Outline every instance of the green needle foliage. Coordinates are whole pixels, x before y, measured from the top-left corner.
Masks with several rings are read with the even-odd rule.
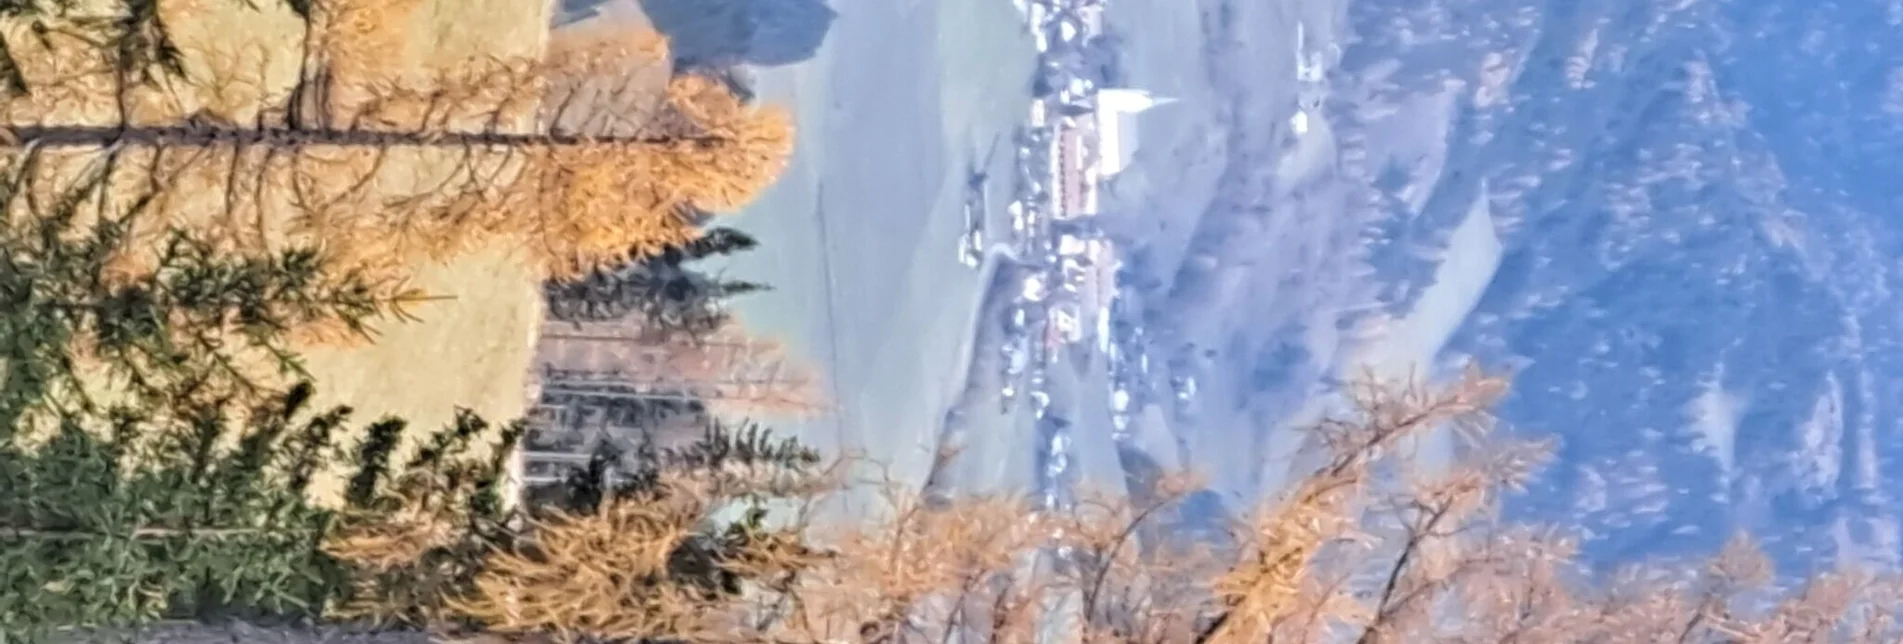
[[[314,547],[330,517],[301,497],[343,418],[341,413],[323,414],[292,427],[286,420],[308,402],[309,388],[299,388],[246,434],[236,453],[211,455],[201,444],[230,432],[232,426],[209,418],[197,425],[198,437],[183,427],[156,427],[130,410],[118,412],[111,436],[101,437],[75,423],[66,423],[49,444],[30,450],[12,446],[0,453],[0,480],[11,493],[0,500],[0,584],[0,622],[9,632],[34,631],[45,627],[127,625],[168,617],[209,615],[227,611],[284,615],[307,614],[321,607],[327,588],[335,587],[334,572]],[[156,429],[163,440],[156,442],[141,439]],[[303,449],[278,450],[291,442]]]
[[[113,411],[107,435],[69,422],[43,446],[0,448],[0,501],[0,632],[40,636],[59,629],[133,626],[162,619],[302,620],[319,618],[328,605],[349,598],[353,570],[326,552],[325,544],[346,522],[384,519],[417,506],[468,508],[467,516],[484,527],[504,524],[504,463],[521,431],[518,424],[501,429],[500,446],[478,457],[474,440],[496,435],[486,423],[465,412],[454,425],[429,436],[408,460],[392,461],[407,429],[400,420],[375,422],[354,446],[340,440],[350,415],[348,407],[310,413],[311,386],[301,384],[282,397],[250,411],[245,422],[220,414],[187,422],[156,421],[124,406]],[[336,512],[311,503],[311,487],[317,476],[341,470],[349,477],[348,506]]]
[[[156,253],[156,267],[141,274],[108,279],[108,264],[124,249],[124,232],[144,210],[136,199],[124,218],[100,220],[115,157],[111,154],[47,199],[45,186],[27,186],[39,157],[29,149],[0,179],[0,374],[0,627],[0,641],[30,640],[55,629],[130,626],[161,618],[312,618],[348,589],[341,565],[319,549],[340,515],[312,504],[311,489],[321,478],[343,472],[351,484],[349,516],[361,519],[394,511],[396,485],[429,485],[439,493],[430,501],[500,514],[502,460],[521,431],[516,425],[497,433],[470,414],[425,440],[408,440],[401,420],[376,422],[361,445],[345,445],[350,409],[311,409],[311,385],[276,386],[304,375],[289,340],[294,331],[320,325],[365,335],[371,319],[402,314],[405,291],[331,269],[315,249],[296,248],[261,257],[227,257],[181,231]],[[478,458],[477,439],[489,440],[500,432],[504,445]],[[390,460],[400,444],[422,445],[404,462]]]
[[[16,429],[30,412],[99,414],[107,410],[97,396],[103,383],[127,400],[154,410],[190,404],[218,405],[220,400],[258,394],[257,368],[302,376],[302,365],[286,345],[292,331],[324,325],[366,336],[369,321],[382,316],[408,317],[402,307],[419,297],[398,285],[373,283],[356,274],[333,275],[316,249],[294,248],[261,257],[222,257],[209,245],[178,231],[158,254],[154,270],[124,279],[107,280],[109,264],[124,248],[132,219],[141,216],[148,200],[136,200],[121,218],[88,221],[96,205],[113,199],[106,185],[118,158],[109,154],[49,200],[34,199],[27,177],[34,177],[42,155],[33,149],[0,177],[0,211],[8,214],[0,230],[0,332],[8,341],[0,347],[0,433]],[[108,377],[105,383],[87,382],[79,368],[85,362],[96,363]]]
[[[722,279],[693,269],[693,263],[712,257],[725,256],[753,249],[759,244],[755,239],[736,229],[712,228],[696,240],[614,270],[599,270],[577,280],[551,283],[545,288],[550,315],[558,320],[577,323],[622,320],[637,314],[652,328],[699,338],[721,327],[729,318],[725,301],[734,296],[768,290],[768,286],[752,282]]]

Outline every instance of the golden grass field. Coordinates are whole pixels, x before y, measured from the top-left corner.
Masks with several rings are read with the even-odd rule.
[[[443,263],[422,262],[412,284],[428,293],[454,298],[429,302],[413,311],[421,321],[387,326],[373,345],[345,348],[314,347],[304,355],[326,401],[355,406],[363,415],[394,415],[410,419],[415,427],[430,429],[450,423],[457,407],[467,407],[492,420],[523,417],[529,402],[529,367],[542,317],[541,274],[508,240],[500,240]],[[538,58],[546,47],[551,3],[540,0],[398,0],[390,4],[420,4],[401,33],[388,35],[403,45],[399,69],[413,73],[445,72],[469,59],[485,56]],[[521,125],[534,125],[527,117]]]

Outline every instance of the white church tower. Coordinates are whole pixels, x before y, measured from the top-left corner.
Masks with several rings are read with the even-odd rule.
[[[1157,97],[1147,90],[1123,88],[1105,88],[1099,90],[1096,97],[1098,110],[1129,114],[1139,113],[1154,107],[1175,102],[1175,98]]]
[[[1097,170],[1101,179],[1109,179],[1127,167],[1134,157],[1137,132],[1135,116],[1150,109],[1175,102],[1175,98],[1155,96],[1147,90],[1123,88],[1103,88],[1095,95],[1099,162]]]

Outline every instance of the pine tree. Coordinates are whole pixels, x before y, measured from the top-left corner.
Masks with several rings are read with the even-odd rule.
[[[335,276],[311,250],[289,249],[274,261],[222,257],[181,231],[156,271],[130,281],[109,283],[97,279],[123,239],[121,224],[75,231],[72,217],[85,192],[56,199],[51,211],[0,230],[0,292],[9,303],[0,328],[16,340],[5,349],[7,422],[0,429],[0,530],[0,631],[25,637],[55,629],[118,628],[163,619],[276,619],[361,618],[422,627],[479,619],[457,607],[481,598],[479,582],[500,583],[494,557],[526,555],[503,477],[525,425],[515,423],[498,432],[471,414],[417,442],[400,419],[377,420],[355,445],[341,444],[352,413],[348,408],[312,409],[309,383],[278,392],[268,374],[241,366],[248,355],[296,375],[297,361],[285,343],[297,326],[332,324],[355,329],[398,304],[373,298],[358,275]],[[595,521],[692,480],[707,504],[773,490],[760,482],[813,465],[818,456],[750,425],[732,428],[700,414],[707,435],[687,447],[638,446],[625,454],[605,442],[596,477],[572,477],[541,521]],[[700,593],[731,593],[741,571],[725,564],[754,532],[702,532],[683,543],[674,582]],[[343,508],[325,508],[311,501],[312,485],[341,464],[346,482]],[[117,377],[105,385],[82,374],[88,362]],[[422,445],[407,457],[396,450],[408,442]]]
[[[104,189],[105,166],[81,177],[77,187],[40,201],[23,179],[38,158],[30,155],[0,176],[0,204],[35,214],[0,221],[0,332],[10,339],[0,350],[0,490],[0,618],[0,633],[29,637],[54,628],[115,627],[165,618],[309,618],[343,592],[342,566],[318,549],[338,515],[311,502],[310,487],[337,462],[349,408],[312,409],[310,384],[279,385],[303,375],[288,342],[299,330],[325,326],[359,334],[376,317],[401,313],[402,300],[376,296],[383,289],[355,273],[334,271],[314,249],[289,248],[267,257],[226,257],[185,231],[174,230],[153,271],[122,280],[102,280],[133,222],[121,219],[82,223]],[[487,426],[467,417],[400,467],[385,467],[405,424],[391,418],[374,424],[368,442],[355,448],[350,512],[376,518],[398,511],[385,481],[425,486],[482,515],[500,513],[504,458],[520,428],[500,432],[505,444],[481,457],[469,442]],[[150,214],[130,208],[128,218]]]
[[[725,302],[734,296],[771,289],[762,283],[712,277],[691,268],[690,263],[711,257],[729,255],[757,248],[757,241],[743,232],[728,228],[713,228],[691,242],[665,249],[658,254],[613,270],[599,270],[578,281],[551,282],[546,288],[549,313],[554,319],[571,323],[616,321],[638,313],[645,327],[664,335],[677,333],[690,337],[706,337],[729,321]]]
[[[93,205],[113,198],[104,179],[112,173],[112,159],[82,172],[70,186],[41,198],[43,186],[30,181],[42,159],[36,149],[11,166],[0,167],[0,209],[18,214],[0,221],[0,296],[7,304],[0,328],[11,340],[0,352],[6,376],[0,394],[0,431],[19,431],[38,417],[99,413],[115,402],[169,406],[235,400],[260,392],[259,379],[277,372],[301,376],[301,363],[287,348],[295,336],[311,333],[368,334],[368,321],[383,316],[407,317],[405,306],[421,296],[399,283],[382,283],[355,272],[335,270],[316,249],[292,247],[267,256],[227,257],[193,234],[175,229],[156,253],[152,270],[119,279],[106,279],[130,239],[127,232],[150,213],[137,202],[116,219],[93,218]]]
[[[0,453],[0,479],[10,491],[0,506],[0,630],[23,637],[52,630],[128,627],[161,619],[309,620],[322,616],[326,607],[355,594],[354,570],[325,550],[340,525],[398,525],[424,507],[435,513],[461,512],[470,528],[500,525],[507,504],[502,494],[508,446],[520,429],[504,431],[503,444],[483,455],[468,441],[490,430],[469,414],[427,442],[442,448],[422,451],[398,467],[389,462],[397,439],[408,430],[400,420],[388,419],[372,424],[366,440],[354,447],[339,444],[350,409],[308,410],[313,388],[303,384],[279,399],[249,410],[192,405],[204,417],[164,421],[130,405],[110,410],[110,431],[104,436],[72,417],[44,444],[9,443]],[[341,512],[313,504],[310,493],[312,482],[347,457],[352,464],[350,505]],[[405,584],[421,597],[437,580],[416,578]],[[418,500],[398,493],[428,489],[437,497]],[[451,534],[456,543],[473,543],[462,534]]]

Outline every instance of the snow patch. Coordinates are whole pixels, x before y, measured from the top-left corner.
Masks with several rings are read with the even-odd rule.
[[[1602,32],[1606,21],[1602,19],[1588,31],[1576,46],[1573,54],[1568,57],[1565,66],[1565,76],[1569,87],[1576,90],[1586,89],[1592,86],[1587,78],[1595,65]]]
[[[1490,212],[1487,186],[1483,183],[1467,214],[1452,233],[1434,275],[1433,285],[1425,290],[1411,311],[1401,318],[1374,318],[1373,327],[1363,329],[1370,342],[1356,350],[1357,359],[1346,362],[1351,369],[1368,368],[1381,378],[1407,378],[1415,370],[1431,363],[1471,313],[1497,272],[1504,251]],[[1357,374],[1343,372],[1344,377]]]
[[[1741,396],[1725,390],[1722,385],[1724,371],[1721,365],[1717,373],[1701,385],[1700,393],[1687,403],[1685,410],[1691,428],[1697,435],[1699,444],[1717,461],[1727,484],[1735,478],[1736,456],[1736,433],[1743,410],[1748,404]]]
[[[1835,374],[1826,376],[1824,390],[1813,403],[1810,416],[1798,429],[1799,453],[1794,456],[1797,477],[1800,485],[1811,490],[1827,490],[1835,486],[1841,473],[1843,458],[1842,444],[1844,427],[1844,390]]]
[[[1433,285],[1425,290],[1411,311],[1402,317],[1374,314],[1346,338],[1340,359],[1335,360],[1335,379],[1346,382],[1364,376],[1385,382],[1430,381],[1437,375],[1431,371],[1439,354],[1478,303],[1499,268],[1503,252],[1490,211],[1487,187],[1484,180],[1464,219],[1454,228],[1434,275]],[[1325,416],[1334,406],[1342,404],[1337,391],[1312,397],[1303,410],[1288,419],[1279,435],[1292,434],[1291,429],[1309,424]],[[1443,436],[1434,436],[1418,444],[1420,454],[1426,464],[1445,463],[1452,455],[1452,444]],[[1265,476],[1269,492],[1277,488],[1279,477]]]

